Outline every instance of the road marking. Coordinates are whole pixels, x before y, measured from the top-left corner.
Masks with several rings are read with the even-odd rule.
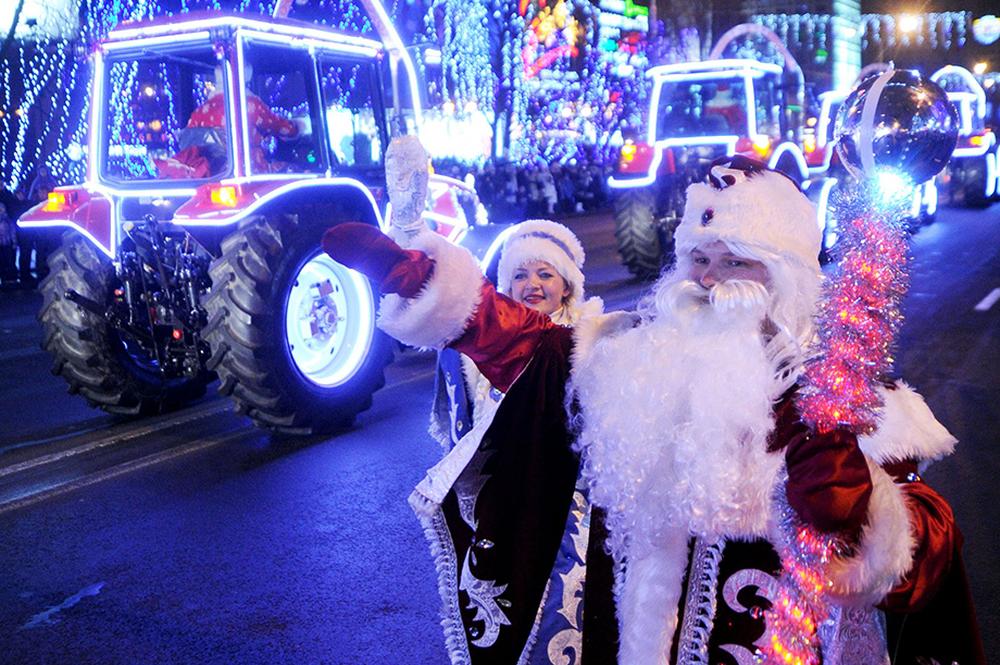
[[[172,428],[221,413],[232,408],[231,403],[227,400],[220,402],[211,401],[152,423],[130,428],[123,432],[119,431],[108,436],[64,450],[39,456],[23,462],[0,468],[0,477],[24,471],[39,466],[56,462],[63,459],[154,433],[160,430]]]
[[[202,450],[246,436],[247,432],[244,428],[216,437],[197,441],[124,463],[61,485],[26,494],[0,505],[0,514],[23,508],[29,505],[113,478],[117,476],[151,466],[184,455]]]
[[[209,401],[183,410],[171,415],[163,416],[151,423],[132,423],[118,427],[124,429],[56,452],[40,455],[22,462],[0,467],[0,478],[59,461],[71,457],[184,425],[194,421],[214,416],[233,409],[233,403],[228,399]],[[404,378],[388,382],[382,390],[387,390],[427,379],[433,376],[433,371],[422,368],[416,368]],[[46,439],[20,442],[10,448],[23,448],[28,446],[45,444],[51,440],[70,439],[74,437],[84,436],[96,430],[73,432],[63,436]],[[243,428],[243,432],[253,432],[254,427]]]
[[[20,629],[30,629],[38,627],[51,625],[57,623],[58,619],[53,619],[52,617],[65,609],[69,609],[78,603],[85,597],[98,595],[106,582],[101,581],[85,588],[68,598],[58,605],[50,607],[46,610],[31,617]]]
[[[198,440],[130,461],[118,465],[54,487],[37,489],[5,502],[0,502],[0,514],[15,510],[133,471],[160,463],[177,457],[208,448],[264,430],[252,427],[241,427],[236,430],[207,439]],[[212,402],[194,407],[196,411],[183,412],[153,424],[136,428],[65,450],[40,457],[6,467],[0,468],[0,477],[29,469],[134,438],[217,414],[232,407],[228,399],[220,403]],[[434,371],[420,368],[405,378],[387,384],[382,391],[430,379]]]
[[[996,288],[976,305],[974,309],[976,311],[988,311],[1000,298],[1000,288]]]

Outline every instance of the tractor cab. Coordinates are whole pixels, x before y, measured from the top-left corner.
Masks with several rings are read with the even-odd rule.
[[[747,61],[717,61],[709,63],[698,63],[680,68],[669,66],[660,71],[653,70],[655,104],[655,116],[651,116],[655,140],[690,140],[694,142],[714,137],[753,137],[764,135],[777,139],[781,136],[778,96],[781,70],[776,66]]]
[[[958,144],[953,155],[957,157],[983,155],[997,142],[992,131],[985,125],[986,111],[986,97],[984,89],[968,70],[957,66],[946,66],[934,73],[930,78],[945,90],[949,99],[955,107],[960,119]]]
[[[658,66],[646,72],[652,80],[647,130],[644,139],[630,138],[623,143],[616,173],[608,179],[609,186],[614,190],[617,247],[628,270],[638,276],[654,276],[673,260],[673,234],[683,210],[687,185],[705,179],[710,164],[718,158],[740,154],[757,159],[801,182],[808,179],[808,169],[800,146],[792,138],[799,136],[797,114],[792,112],[794,105],[786,100],[786,92],[795,86],[786,85],[789,69],[750,59],[722,59]]]
[[[363,177],[377,172],[386,138],[381,102],[371,81],[375,74],[376,61],[360,62],[333,49],[314,58],[300,48],[245,33],[229,43],[215,41],[206,33],[204,40],[185,44],[160,44],[111,50],[104,61],[104,94],[108,102],[102,119],[98,158],[99,180],[121,186],[151,185],[155,187],[231,177],[281,174],[309,176],[329,171]],[[237,67],[215,57],[217,50],[236,50]],[[355,90],[347,88],[352,78],[360,79]]]
[[[63,225],[81,230],[112,258],[118,251],[124,224],[142,222],[147,216],[192,227],[228,225],[296,190],[313,192],[318,202],[347,187],[367,216],[381,223],[381,212],[373,197],[384,185],[383,158],[394,110],[387,108],[382,92],[387,73],[382,43],[290,20],[194,13],[115,29],[93,54],[92,106],[87,181],[81,185],[59,188],[45,205],[28,213],[21,225],[36,226]]]
[[[22,218],[22,226],[68,226],[84,233],[110,257],[116,256],[126,223],[141,223],[147,216],[185,226],[197,236],[212,235],[197,229],[223,227],[277,206],[299,206],[306,197],[316,206],[330,199],[385,227],[384,154],[391,132],[419,133],[422,116],[417,81],[395,66],[382,42],[289,19],[266,19],[214,13],[190,13],[180,17],[163,18],[114,30],[93,54],[92,112],[86,183],[58,189],[47,203]],[[458,182],[432,175],[432,195],[426,215],[433,227],[451,214],[449,225],[465,228],[486,222],[474,190]]]
[[[997,136],[986,125],[987,104],[985,91],[973,74],[963,67],[948,65],[936,71],[930,78],[945,90],[960,119],[958,141],[949,164],[938,177],[946,199],[950,202],[958,202],[975,207],[986,205],[1000,195],[1000,169],[998,165]]]
[[[648,116],[648,130],[644,141],[627,141],[622,148],[618,171],[611,179],[612,187],[626,188],[651,184],[657,176],[706,165],[716,158],[741,153],[765,161],[783,154],[788,148],[779,149],[786,137],[794,133],[786,112],[783,87],[783,69],[777,65],[745,59],[722,59],[709,61],[666,65],[653,68],[647,73],[652,80],[651,103]],[[795,151],[799,158],[794,165],[796,172],[804,169],[799,151]]]

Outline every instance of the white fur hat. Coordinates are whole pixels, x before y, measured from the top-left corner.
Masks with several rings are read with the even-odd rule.
[[[821,231],[818,225],[815,207],[790,178],[750,159],[736,156],[727,163],[712,166],[709,182],[689,185],[684,213],[675,235],[677,254],[687,253],[696,246],[718,240],[757,249],[776,258],[794,259],[804,266],[819,271],[818,257],[821,247]]]
[[[500,293],[510,294],[514,272],[526,263],[538,260],[550,263],[569,285],[571,291],[568,301],[573,304],[582,302],[584,290],[584,277],[582,270],[585,259],[585,254],[581,243],[571,230],[561,224],[547,220],[528,220],[517,225],[504,242],[498,268],[498,289]]]

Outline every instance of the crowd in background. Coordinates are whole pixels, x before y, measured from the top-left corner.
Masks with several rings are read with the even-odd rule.
[[[27,186],[11,191],[0,186],[0,282],[5,289],[19,288],[32,289],[48,274],[47,257],[58,241],[59,233],[49,229],[17,229],[16,221],[26,210],[47,199],[48,195],[58,184],[45,165],[39,167]]]
[[[609,199],[607,180],[611,172],[610,167],[598,161],[576,161],[564,163],[515,165],[511,163],[494,164],[490,162],[479,168],[471,168],[456,164],[441,163],[435,159],[437,173],[461,179],[471,173],[480,199],[489,212],[492,222],[515,222],[527,219],[559,217],[575,213],[589,212],[604,207]]]

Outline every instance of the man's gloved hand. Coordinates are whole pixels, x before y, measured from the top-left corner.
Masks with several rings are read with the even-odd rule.
[[[434,264],[426,254],[417,250],[405,250],[374,226],[350,221],[328,229],[322,239],[323,250],[334,260],[367,276],[382,293],[395,293],[403,297],[414,297],[432,273]]]
[[[869,500],[872,490],[872,481],[865,457],[858,444],[855,435],[842,429],[824,433],[814,433],[803,428],[790,441],[784,452],[788,477],[786,492],[789,503],[806,522],[824,532],[840,532],[857,533],[866,520]]]

